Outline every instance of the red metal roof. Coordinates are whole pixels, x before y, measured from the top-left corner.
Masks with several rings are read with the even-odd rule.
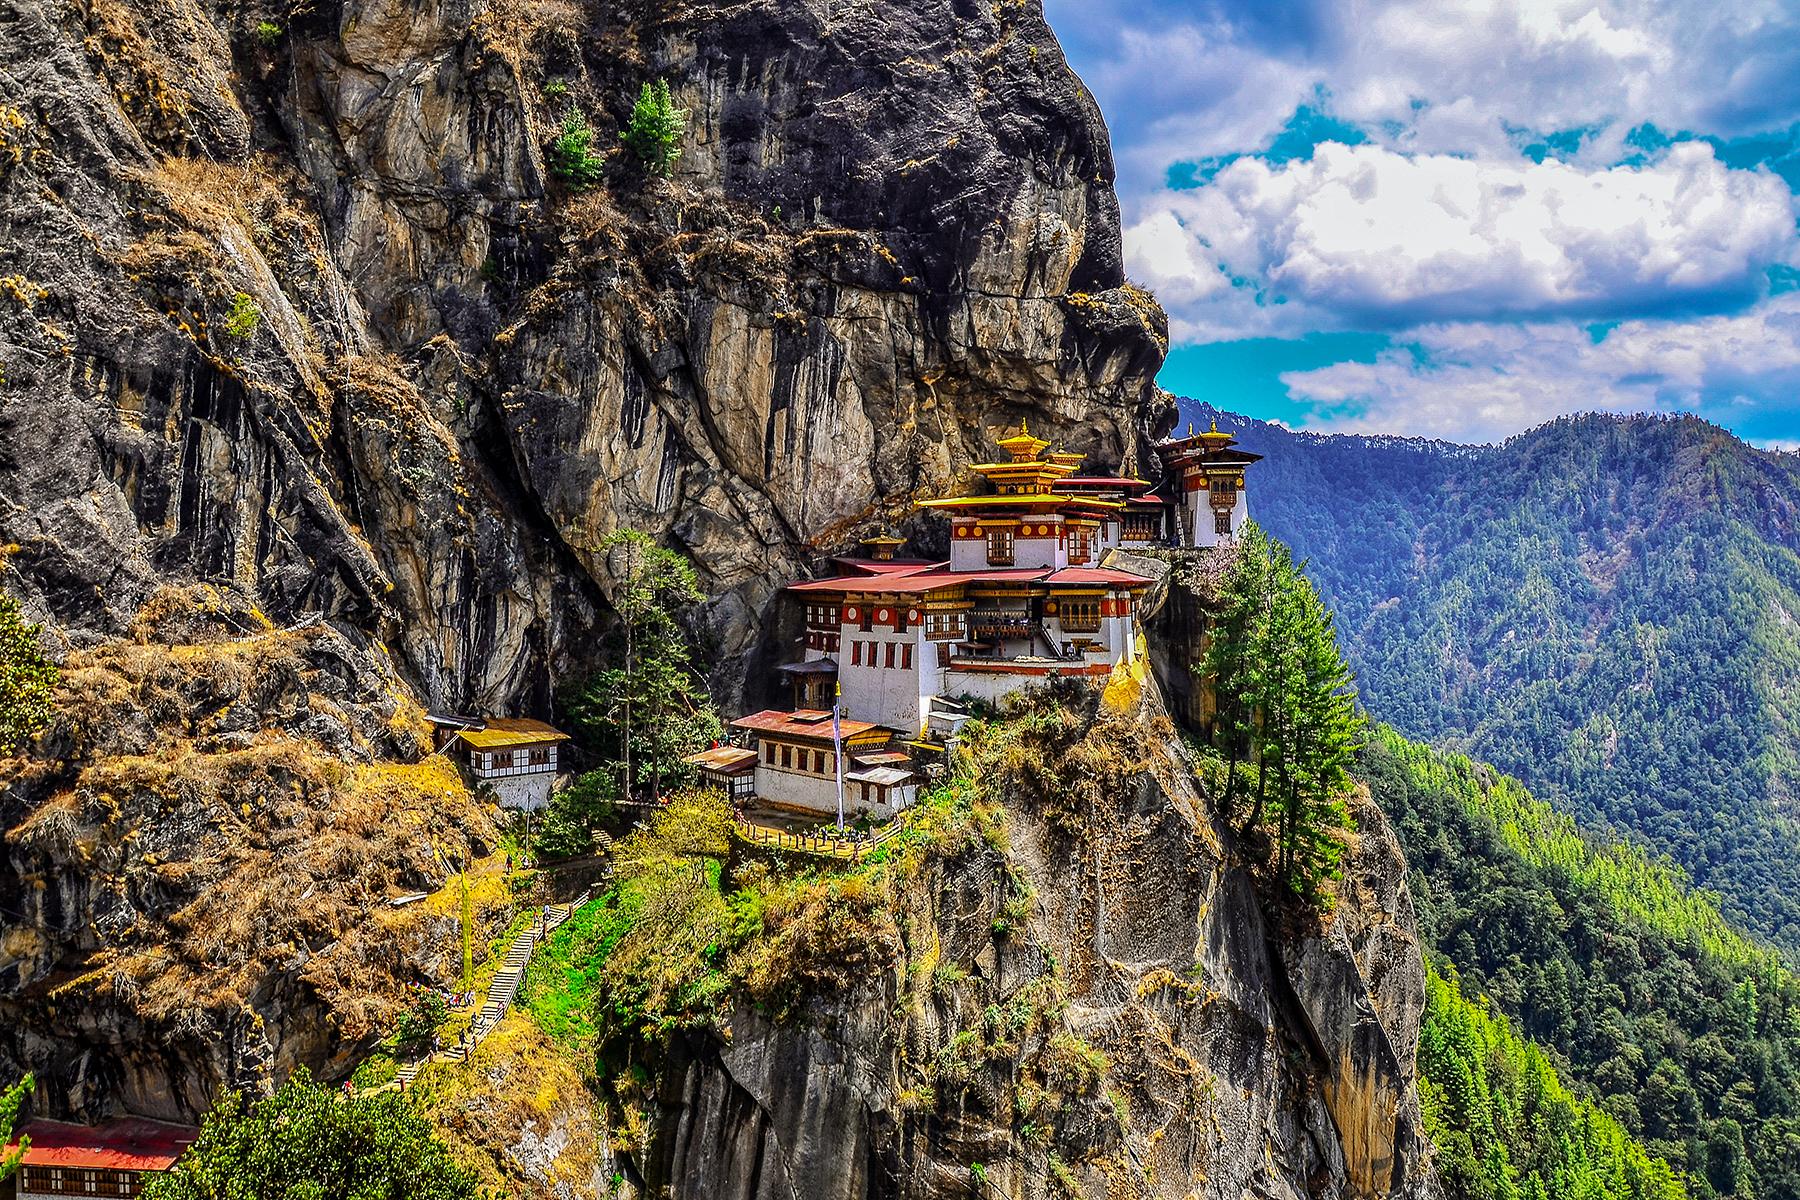
[[[1059,570],[1048,576],[1043,582],[1050,584],[1115,584],[1128,587],[1149,586],[1154,580],[1133,573],[1106,568],[1071,567]]]
[[[21,1161],[28,1165],[138,1172],[167,1170],[197,1138],[199,1129],[133,1117],[110,1122],[96,1127],[44,1120],[30,1121],[20,1132],[31,1142]],[[7,1145],[5,1154],[15,1149],[17,1142]]]
[[[937,569],[922,573],[883,577],[878,580],[860,576],[841,576],[787,585],[789,591],[853,591],[904,594],[923,592],[965,583],[1002,582],[1025,583],[1037,581],[1048,573],[1048,568],[1014,568],[980,571],[950,571],[946,569]]]
[[[796,710],[792,712],[770,709],[747,715],[730,722],[733,728],[750,730],[775,736],[819,740],[829,743],[834,736],[829,712],[815,710]],[[875,723],[841,719],[838,729],[842,738],[846,739],[882,728]]]
[[[881,560],[854,556],[833,556],[830,561],[843,565],[870,576],[902,575],[949,565],[942,560],[908,559]]]
[[[1064,478],[1052,484],[1053,489],[1075,486],[1106,487],[1113,487],[1125,490],[1140,490],[1151,486],[1150,481],[1118,477],[1096,476],[1080,476]]]

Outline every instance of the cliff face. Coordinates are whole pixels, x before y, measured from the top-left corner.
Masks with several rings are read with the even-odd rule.
[[[1358,802],[1363,830],[1333,914],[1322,924],[1270,908],[1238,860],[1232,831],[1217,820],[1154,695],[1133,713],[1050,711],[984,762],[979,788],[999,803],[978,836],[949,850],[900,884],[888,914],[857,944],[890,948],[884,961],[844,971],[859,980],[772,1019],[770,1004],[739,1003],[726,1040],[699,1038],[641,1060],[661,1073],[623,1128],[645,1131],[623,1162],[645,1195],[751,1200],[958,1196],[1434,1197],[1439,1193],[1422,1130],[1412,1064],[1421,1026],[1423,974],[1403,862],[1376,809]]]
[[[770,634],[778,584],[880,522],[910,525],[910,501],[945,487],[1019,419],[1101,466],[1140,470],[1146,437],[1170,420],[1151,385],[1166,333],[1155,301],[1123,282],[1106,134],[1032,1],[743,0],[742,4],[355,0],[288,9],[114,0],[0,0],[0,534],[7,586],[48,622],[65,665],[64,714],[36,750],[0,773],[0,1074],[36,1067],[47,1109],[92,1117],[119,1107],[191,1118],[221,1085],[258,1086],[298,1063],[337,1072],[411,978],[447,970],[442,916],[370,921],[370,906],[392,889],[440,885],[426,843],[479,854],[494,831],[453,784],[382,777],[378,761],[418,750],[408,696],[451,707],[543,711],[556,684],[585,670],[612,583],[600,539],[631,525],[693,553],[711,596],[702,619],[723,707],[783,649]],[[729,1043],[699,1042],[659,1066],[658,1117],[626,1166],[682,1195],[815,1196],[960,1194],[981,1169],[1005,1194],[1411,1195],[1425,1189],[1411,1076],[1420,991],[1402,870],[1373,820],[1336,918],[1322,930],[1274,929],[1161,726],[1151,742],[1085,741],[1104,781],[1072,796],[1021,782],[1007,808],[1011,840],[916,880],[893,966],[788,1021],[740,1010]],[[692,113],[676,177],[659,182],[614,154],[595,189],[572,193],[546,168],[546,147],[575,112],[611,147],[640,84],[658,77]],[[1035,1093],[1021,1092],[990,1010],[1019,1002],[1036,1027]],[[594,1133],[560,1107],[552,1133],[581,1142],[571,1196],[600,1186]],[[508,1108],[520,1146],[550,1136]]]
[[[1161,310],[1123,281],[1109,148],[1097,109],[1065,64],[1036,4],[913,3],[571,4],[548,0],[408,4],[358,0],[297,10],[6,0],[0,67],[0,237],[8,282],[0,302],[1,539],[17,545],[14,583],[78,641],[120,632],[155,585],[174,576],[225,581],[254,595],[277,624],[310,610],[395,647],[434,704],[542,709],[555,682],[580,669],[610,581],[596,543],[615,526],[641,527],[694,554],[715,597],[705,620],[725,690],[741,679],[781,580],[947,482],[1019,418],[1108,464],[1134,465],[1156,409],[1149,384],[1164,348]],[[584,113],[607,151],[642,82],[666,77],[692,115],[675,179],[659,182],[613,154],[598,188],[571,194],[545,168],[545,148],[570,114]]]

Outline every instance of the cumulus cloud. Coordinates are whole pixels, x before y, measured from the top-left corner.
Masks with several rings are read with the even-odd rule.
[[[1784,183],[1769,172],[1727,170],[1704,143],[1679,143],[1651,165],[1590,169],[1550,159],[1541,163],[1405,154],[1381,146],[1324,144],[1310,158],[1274,167],[1256,158],[1239,159],[1196,190],[1162,192],[1125,234],[1130,272],[1158,292],[1175,317],[1177,338],[1193,342],[1265,331],[1272,326],[1396,328],[1430,320],[1562,315],[1612,316],[1750,302],[1764,285],[1768,266],[1795,256],[1795,200]]]
[[[1320,418],[1308,426],[1346,432],[1394,432],[1464,441],[1494,441],[1566,413],[1600,410],[1626,412],[1693,411],[1717,420],[1791,432],[1800,427],[1800,293],[1770,299],[1741,314],[1684,321],[1642,320],[1622,323],[1597,339],[1572,320],[1523,324],[1465,323],[1422,326],[1405,345],[1383,352],[1373,363],[1348,362],[1280,376],[1292,396],[1315,405]]]
[[[1288,115],[1324,87],[1337,115],[1361,123],[1388,145],[1415,151],[1507,156],[1515,130],[1612,129],[1613,141],[1638,123],[1726,136],[1784,128],[1800,117],[1800,8],[1761,0],[1366,0],[1348,5],[1339,0],[1211,0],[1047,0],[1051,19],[1113,122],[1127,192],[1148,192],[1172,162],[1255,151],[1267,145]]]

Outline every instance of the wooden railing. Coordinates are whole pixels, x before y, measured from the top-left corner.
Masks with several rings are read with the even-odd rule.
[[[829,827],[803,832],[791,832],[759,825],[741,820],[734,822],[734,832],[740,839],[758,846],[847,860],[853,863],[896,836],[905,825],[904,813],[865,838],[841,837]]]

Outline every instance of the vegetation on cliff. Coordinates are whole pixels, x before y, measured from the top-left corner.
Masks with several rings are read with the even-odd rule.
[[[1361,771],[1406,849],[1422,934],[1435,951],[1456,965],[1464,986],[1481,991],[1496,1016],[1539,1045],[1579,1092],[1682,1171],[1694,1196],[1800,1197],[1800,987],[1779,956],[1737,933],[1708,894],[1694,890],[1679,869],[1636,848],[1584,834],[1570,818],[1531,796],[1520,782],[1457,754],[1432,751],[1381,728],[1365,751]]]
[[[337,1200],[475,1200],[478,1178],[457,1162],[409,1098],[397,1091],[347,1097],[315,1084],[303,1069],[289,1078],[273,1095],[253,1103],[237,1092],[228,1093],[208,1116],[195,1143],[169,1171],[147,1177],[142,1193],[144,1200]]]
[[[41,627],[24,621],[17,600],[0,592],[0,755],[13,753],[49,721],[54,690],[59,676],[57,668],[45,657],[40,643]]]
[[[393,910],[380,902],[392,894],[435,888],[446,873],[439,851],[462,861],[498,843],[491,817],[447,759],[425,756],[430,738],[421,715],[384,660],[360,652],[326,624],[276,630],[240,597],[201,585],[161,592],[137,617],[136,637],[70,653],[58,681],[52,722],[39,737],[55,754],[0,762],[5,801],[4,878],[37,883],[13,892],[0,962],[15,983],[0,1000],[0,1052],[37,1071],[47,1108],[71,1102],[46,1048],[63,1035],[95,1045],[95,1029],[114,1030],[120,1055],[170,1054],[168,1107],[202,1112],[223,1084],[266,1072],[266,1048],[232,1030],[277,1026],[302,1004],[332,1037],[331,1060],[342,1061],[389,1027],[414,981],[453,978],[456,916],[426,903]],[[497,894],[477,915],[503,921],[512,898]],[[99,925],[73,916],[80,912],[113,914]]]
[[[1136,1100],[1107,1092],[1114,1059],[1068,1026],[1068,976],[1032,930],[1035,892],[1011,843],[1006,808],[1017,805],[1070,832],[1086,828],[1089,802],[1120,794],[1154,744],[1136,721],[1094,716],[1096,697],[1071,684],[1066,693],[1023,700],[1005,716],[965,726],[960,768],[910,810],[903,830],[853,863],[770,852],[732,836],[730,808],[719,792],[685,791],[616,847],[613,889],[554,933],[528,972],[520,1003],[561,1044],[593,1052],[617,1147],[648,1163],[663,1129],[656,1072],[673,1045],[698,1046],[745,1019],[803,1023],[833,1012],[891,1013],[903,1051],[897,1070],[899,1118],[918,1128],[980,1120],[1018,1137],[1040,1172],[1130,1171],[1118,1142]],[[973,944],[953,951],[940,905],[974,907]],[[985,979],[969,962],[983,943],[999,948],[1013,968]],[[1200,987],[1165,970],[1156,989],[1192,999]],[[1151,1049],[1133,1043],[1131,1079],[1158,1072],[1137,1060]],[[1197,1089],[1205,1082],[1191,1067],[1183,1079]]]
[[[663,548],[637,530],[619,530],[598,543],[616,580],[613,602],[619,620],[595,658],[603,666],[562,698],[565,711],[583,751],[600,764],[554,796],[537,844],[540,851],[557,857],[590,852],[596,831],[612,817],[616,800],[648,792],[654,800],[694,775],[682,756],[713,744],[724,733],[681,617],[704,598],[695,566],[685,555]]]
[[[1249,525],[1218,589],[1217,612],[1209,626],[1206,650],[1192,666],[1216,697],[1211,736],[1226,762],[1225,786],[1219,810],[1247,833],[1267,834],[1274,848],[1275,878],[1309,904],[1328,908],[1330,883],[1339,877],[1350,821],[1345,801],[1364,728],[1349,670],[1333,636],[1333,617],[1285,547],[1253,524]]]
[[[29,1075],[13,1085],[0,1088],[0,1181],[4,1181],[16,1170],[29,1144],[29,1138],[21,1138],[19,1144],[9,1152],[4,1150],[10,1143],[17,1118],[33,1087],[33,1078]]]

